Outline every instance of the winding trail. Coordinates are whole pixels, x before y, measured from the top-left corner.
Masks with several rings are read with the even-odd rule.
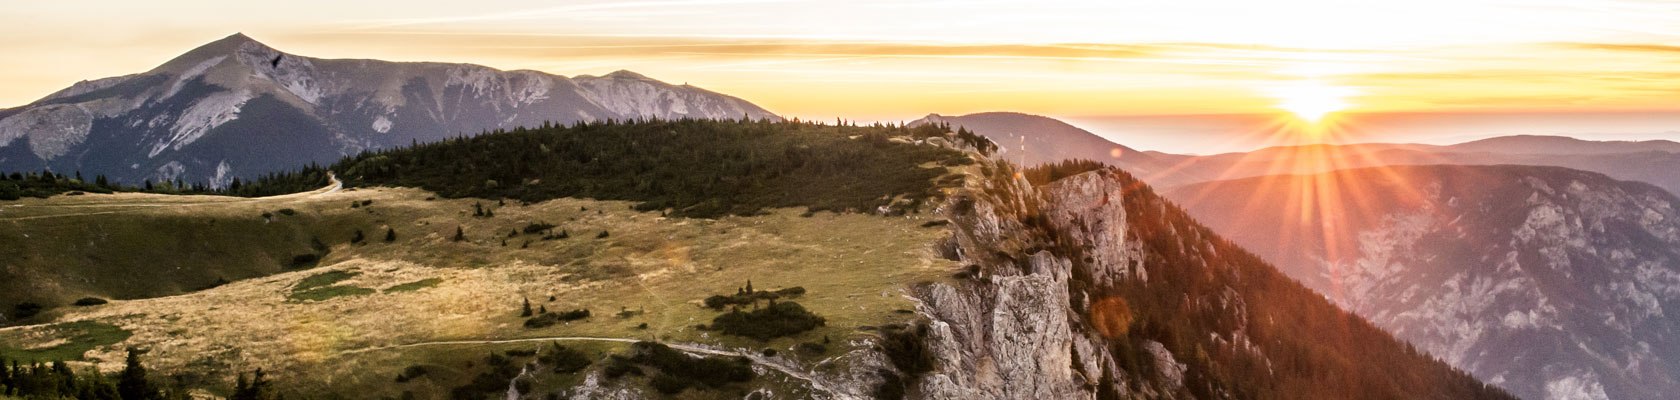
[[[0,221],[20,221],[53,218],[115,214],[131,211],[142,208],[169,207],[188,207],[210,205],[232,204],[276,200],[285,200],[297,198],[311,198],[336,193],[343,189],[343,183],[336,175],[328,171],[329,185],[312,191],[253,198],[242,198],[226,196],[215,200],[205,201],[167,202],[145,203],[134,202],[124,203],[67,204],[63,205],[12,205],[0,208],[0,212],[13,209],[24,208],[44,208],[59,209],[82,208],[115,208],[119,210],[30,216],[22,217],[0,218]]]
[[[807,372],[789,365],[749,351],[733,351],[688,344],[674,343],[660,343],[674,349],[690,353],[724,356],[739,356],[748,358],[757,364],[794,378],[807,382],[814,391],[826,394],[828,398],[842,398],[839,394],[822,381],[813,377]],[[626,343],[637,343],[645,340],[623,338],[574,336],[558,336],[495,340],[476,340],[434,341],[372,347],[343,351],[338,354],[344,355],[387,350],[420,347],[487,344],[499,344],[559,341],[588,341]]]

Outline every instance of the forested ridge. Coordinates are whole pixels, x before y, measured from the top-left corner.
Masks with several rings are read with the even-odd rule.
[[[964,130],[952,133],[947,126],[854,126],[760,120],[649,120],[624,122],[612,121],[519,128],[389,150],[361,153],[328,166],[349,186],[394,186],[424,188],[445,197],[507,198],[530,202],[567,197],[635,201],[640,211],[666,210],[674,216],[703,217],[758,214],[769,208],[805,207],[812,211],[873,211],[883,206],[895,213],[920,209],[944,187],[959,186],[961,179],[943,167],[973,163],[959,150],[911,142],[939,137],[989,151],[993,144]],[[323,168],[317,166],[264,182],[312,182]]]

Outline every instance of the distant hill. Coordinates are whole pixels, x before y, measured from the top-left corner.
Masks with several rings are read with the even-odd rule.
[[[1341,145],[1325,144],[1269,147],[1252,151],[1199,156],[1136,150],[1053,118],[1012,112],[991,112],[957,116],[929,115],[910,124],[944,123],[967,128],[996,142],[1002,148],[1000,158],[1030,166],[1064,160],[1087,159],[1117,166],[1160,188],[1203,182],[1280,174],[1311,174],[1341,169],[1391,165],[1451,164],[1482,165],[1504,164],[1557,166],[1603,173],[1617,179],[1647,182],[1680,194],[1680,167],[1680,143],[1665,140],[1633,141],[1591,141],[1559,136],[1517,136],[1499,137],[1447,146],[1416,144],[1366,143]]]
[[[1482,152],[1506,154],[1549,155],[1596,155],[1658,151],[1672,153],[1680,153],[1680,142],[1665,140],[1623,141],[1592,141],[1563,136],[1515,135],[1478,140],[1444,147],[1447,151],[1460,152]]]
[[[999,158],[1027,166],[1031,166],[1073,159],[1095,160],[1119,167],[1151,181],[1170,174],[1170,164],[1153,155],[1116,143],[1085,130],[1053,118],[1014,112],[986,112],[957,116],[947,116],[932,114],[912,122],[911,126],[942,123],[949,124],[953,128],[964,127],[997,143],[1001,149]]]
[[[1450,146],[1406,144],[1379,144],[1316,145],[1273,147],[1249,152],[1183,157],[1174,162],[1172,180],[1161,182],[1163,186],[1281,174],[1313,174],[1342,169],[1373,167],[1377,166],[1451,164],[1458,165],[1493,165],[1497,164],[1555,166],[1602,173],[1616,179],[1639,181],[1656,185],[1673,193],[1680,193],[1680,175],[1672,172],[1680,169],[1680,153],[1662,151],[1665,141],[1652,141],[1647,145],[1630,145],[1625,142],[1598,142],[1582,141],[1576,153],[1527,153],[1551,147],[1518,146],[1494,151],[1470,151],[1487,149],[1498,143],[1527,141],[1496,139]],[[1619,153],[1613,150],[1641,150]],[[1552,138],[1542,142],[1555,142]]]
[[[1353,169],[1311,175],[1280,175],[1192,184],[1165,193],[1210,227],[1279,266],[1284,272],[1350,310],[1440,358],[1526,399],[1664,399],[1680,390],[1680,322],[1670,310],[1680,309],[1680,198],[1648,184],[1616,180],[1601,174],[1554,167],[1505,166],[1394,166]]]
[[[85,176],[105,175],[117,182],[137,185],[143,180],[181,180],[221,187],[236,177],[248,178],[314,163],[326,163],[364,150],[387,148],[516,126],[636,118],[770,118],[777,116],[744,100],[690,86],[668,84],[624,70],[601,76],[564,77],[533,71],[502,71],[478,65],[311,58],[281,52],[238,33],[185,53],[152,70],[136,74],[81,82],[30,104],[0,111],[0,171],[49,169],[67,174],[80,170]]]

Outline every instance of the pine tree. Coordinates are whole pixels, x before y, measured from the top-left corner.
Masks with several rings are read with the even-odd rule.
[[[522,317],[529,317],[533,315],[533,310],[530,302],[528,298],[525,298],[523,304],[522,311],[520,315]]]
[[[140,355],[144,352],[130,347],[127,351],[124,370],[120,374],[118,385],[118,392],[123,400],[155,400],[160,398],[158,389],[148,381],[147,372],[140,362]]]
[[[388,227],[387,233],[386,233],[384,241],[388,243],[394,242],[396,239],[396,235],[393,228]]]
[[[261,400],[271,397],[266,394],[271,384],[265,377],[264,371],[259,367],[252,375],[252,378],[248,381],[243,373],[239,374],[233,394],[228,397],[228,400]]]
[[[465,241],[464,232],[461,227],[458,226],[455,234],[452,240],[458,242]]]

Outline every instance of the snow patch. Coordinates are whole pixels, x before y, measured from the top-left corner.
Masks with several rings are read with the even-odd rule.
[[[463,86],[471,89],[475,96],[482,97],[492,93],[498,85],[498,75],[496,71],[487,67],[472,65],[464,65],[451,68],[448,72],[444,87],[455,86]]]
[[[1597,375],[1592,373],[1588,373],[1578,377],[1573,376],[1549,381],[1545,386],[1547,400],[1608,400],[1609,398],[1604,391],[1602,385],[1598,382]]]
[[[248,90],[242,89],[237,91],[220,92],[207,96],[182,113],[175,121],[171,129],[173,135],[167,140],[154,144],[147,157],[154,157],[170,148],[177,150],[195,141],[216,127],[236,119],[243,105],[253,97]]]
[[[232,174],[233,170],[231,166],[223,159],[216,167],[215,173],[208,183],[214,189],[220,189],[228,187],[234,178]]]
[[[158,181],[172,181],[181,176],[185,173],[186,169],[184,165],[177,161],[169,161],[171,162],[157,168],[155,175]]]
[[[370,127],[377,132],[382,133],[388,133],[392,127],[393,123],[386,115],[380,115],[375,118]]]

